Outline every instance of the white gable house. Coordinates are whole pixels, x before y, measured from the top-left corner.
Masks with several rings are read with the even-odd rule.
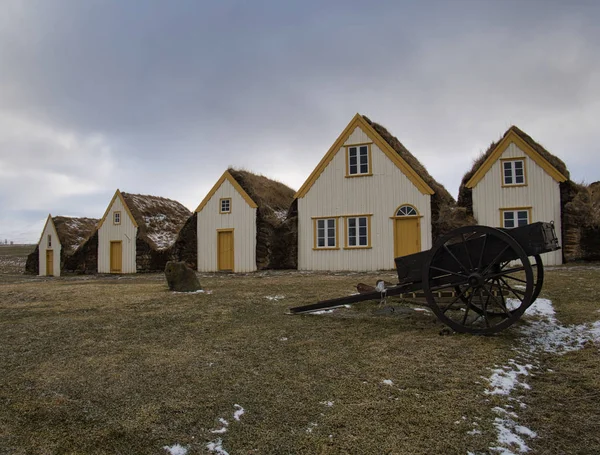
[[[403,145],[384,128],[358,113],[348,125],[296,194],[298,213],[298,268],[302,270],[347,270],[368,271],[394,268],[394,258],[432,248],[432,224],[431,201],[434,191],[426,179],[432,180],[428,173],[426,178],[415,170],[418,161]]]
[[[562,161],[550,153],[516,126],[511,126],[506,132],[501,140],[490,147],[470,172],[466,174],[461,185],[459,203],[472,206],[473,215],[479,224],[505,228],[512,228],[538,221],[553,222],[559,242],[562,242],[561,205],[560,183],[568,180],[566,167]],[[542,262],[547,265],[562,264],[562,250],[542,255]]]

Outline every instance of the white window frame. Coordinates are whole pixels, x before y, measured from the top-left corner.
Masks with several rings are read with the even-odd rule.
[[[318,218],[313,220],[315,224],[314,231],[315,236],[314,243],[314,248],[319,250],[326,249],[339,249],[338,230],[338,218],[334,217],[330,217],[328,218]],[[323,245],[319,245],[321,239],[323,241]],[[330,240],[334,241],[332,246]],[[332,227],[330,222],[334,222]]]
[[[349,249],[364,248],[368,248],[371,246],[370,237],[371,233],[370,224],[370,216],[364,215],[359,215],[357,216],[349,216],[345,217],[345,227],[346,243],[345,247]],[[365,227],[365,234],[361,236],[360,231],[361,227]],[[359,226],[361,220],[364,220],[364,226]],[[354,234],[351,234],[351,229],[354,229]],[[354,239],[354,245],[351,244]],[[354,222],[354,226],[350,225]],[[360,242],[364,239],[364,243]]]
[[[516,159],[507,159],[501,161],[502,165],[502,178],[503,186],[523,186],[527,184],[526,177],[525,160],[521,158]],[[517,168],[516,163],[521,163],[521,169],[522,173],[519,177],[517,174]],[[521,178],[523,180],[521,182],[517,182],[517,178]],[[506,182],[508,177],[512,182]],[[507,176],[507,171],[509,172]]]
[[[116,225],[120,225],[121,223],[121,212],[119,211],[115,211],[113,214],[113,224]]]
[[[370,144],[357,144],[347,146],[347,166],[346,175],[349,177],[359,176],[372,175],[371,168],[371,159]],[[355,153],[356,163],[352,164],[352,158],[351,154],[353,150]],[[363,166],[366,166],[366,171],[361,170]],[[353,167],[355,168],[353,173]]]
[[[521,208],[519,209],[501,209],[502,217],[502,227],[505,228],[510,229],[528,224],[531,222],[530,217],[530,208]],[[511,214],[512,218],[507,220],[507,214]],[[513,226],[507,226],[507,221],[509,221]],[[526,222],[519,225],[519,222],[524,220]],[[524,212],[525,217],[521,216]]]
[[[50,234],[48,234],[47,239],[47,248],[52,248],[52,235]]]
[[[219,213],[223,214],[227,214],[231,213],[232,209],[232,199],[230,198],[222,198],[220,199],[219,208]],[[226,204],[227,202],[227,210],[223,210],[225,202]]]

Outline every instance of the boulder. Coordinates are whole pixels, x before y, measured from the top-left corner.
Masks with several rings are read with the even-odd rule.
[[[165,273],[169,289],[173,291],[182,292],[194,292],[202,289],[199,281],[194,270],[187,266],[185,262],[180,262],[170,261],[166,263],[165,269]]]

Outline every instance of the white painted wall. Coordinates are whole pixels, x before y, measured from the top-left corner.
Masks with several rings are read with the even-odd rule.
[[[389,217],[395,216],[395,211],[400,205],[411,204],[416,207],[421,215],[421,250],[431,249],[431,213],[430,196],[422,194],[402,172],[376,145],[372,143],[371,148],[373,176],[346,178],[346,166],[345,147],[341,148],[304,197],[298,200],[298,269],[303,270],[345,270],[368,271],[394,268],[394,220]],[[344,249],[345,236],[342,218],[340,227],[339,250],[313,250],[314,242],[313,217],[338,216],[355,214],[371,214],[371,249]],[[373,142],[358,126],[343,145]]]
[[[46,276],[47,272],[46,267],[46,251],[49,249],[53,250],[53,276],[60,276],[61,272],[61,266],[60,262],[62,246],[58,237],[54,224],[51,220],[47,222],[39,244],[39,276]],[[48,236],[51,235],[51,247],[48,249]]]
[[[217,229],[234,228],[234,272],[250,272],[256,270],[256,209],[249,206],[245,200],[226,178],[221,185],[200,212],[197,213],[198,239],[198,272],[212,272],[217,271]],[[231,214],[219,214],[220,198],[231,198]]]
[[[561,243],[561,224],[560,193],[559,184],[541,167],[523,151],[512,142],[503,153],[500,158],[512,158],[525,157],[527,178],[527,186],[513,187],[502,187],[502,166],[499,158],[473,189],[473,211],[478,224],[500,227],[501,221],[500,208],[531,207],[531,222],[542,221],[554,221],[557,236]],[[547,265],[557,265],[562,263],[562,250],[542,255],[543,262]]]
[[[122,241],[122,273],[136,273],[136,244],[137,228],[135,227],[119,197],[117,197],[109,210],[105,220],[98,231],[98,273],[110,273],[110,241]],[[118,225],[113,224],[115,210],[121,212],[121,223]]]

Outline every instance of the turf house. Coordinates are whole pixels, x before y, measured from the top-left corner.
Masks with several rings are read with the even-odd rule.
[[[174,256],[191,264],[194,260],[194,253],[189,249],[195,245],[189,241],[193,233],[196,237],[196,264],[198,271],[205,272],[223,271],[246,272],[270,268],[281,268],[285,262],[273,252],[277,241],[276,231],[285,219],[295,192],[285,185],[261,175],[257,175],[247,171],[229,168],[222,175],[196,209],[195,220],[190,219],[180,233],[176,242]]]
[[[478,224],[507,228],[511,228],[538,221],[554,222],[558,240],[563,246],[565,238],[564,207],[574,196],[578,187],[569,181],[569,173],[563,161],[551,153],[516,126],[511,126],[499,141],[492,143],[485,153],[476,160],[471,170],[464,175],[459,191],[458,203],[474,216]],[[542,256],[545,265],[555,265],[563,263],[563,251],[559,250]]]
[[[70,259],[76,252],[94,233],[98,220],[90,218],[76,218],[59,216],[53,217],[49,215],[47,219],[39,241],[34,251],[27,257],[26,272],[37,274],[41,276],[60,276],[62,271],[69,270]]]
[[[97,272],[102,273],[127,273],[163,271],[166,263],[170,258],[170,249],[179,231],[192,213],[179,202],[161,197],[126,193],[117,190],[98,225],[97,239],[90,239],[92,245],[87,251],[93,250],[93,243],[97,241]]]
[[[367,271],[394,268],[394,258],[431,248],[433,239],[440,233],[441,215],[453,212],[454,200],[444,187],[434,180],[418,160],[386,128],[357,113],[295,195],[298,220],[298,268],[302,270],[348,270]]]

